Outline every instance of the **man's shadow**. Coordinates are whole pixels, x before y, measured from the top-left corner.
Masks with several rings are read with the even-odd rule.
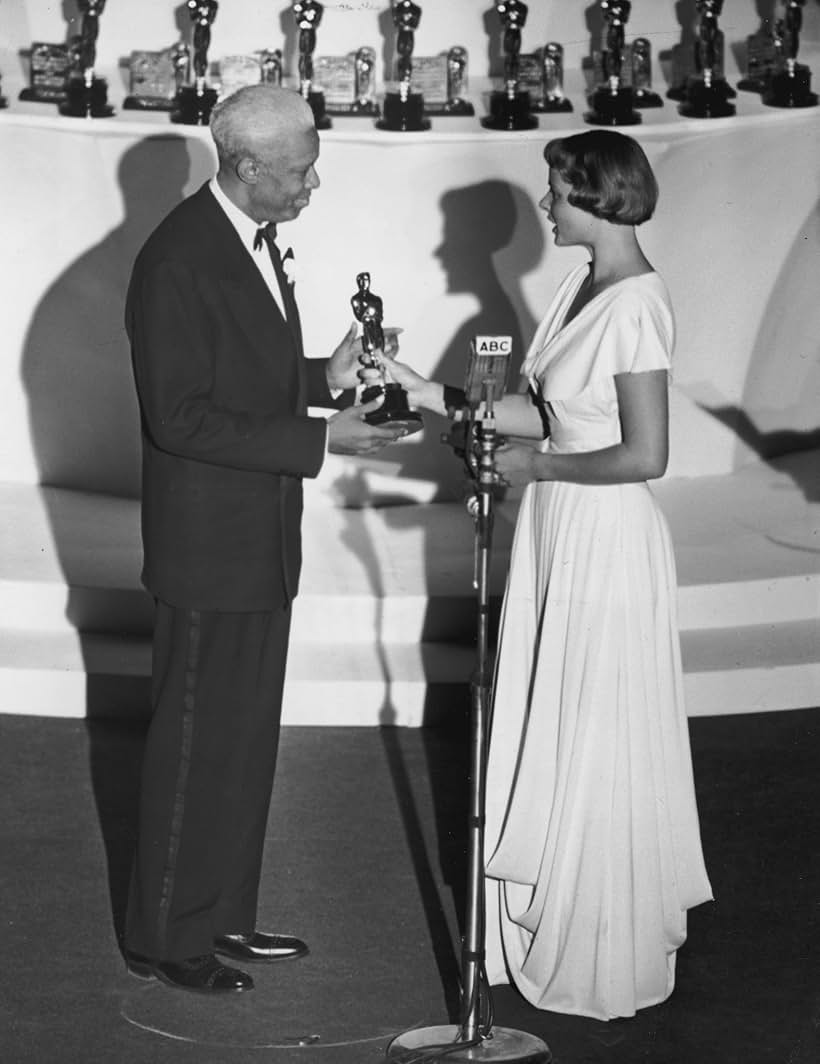
[[[173,134],[146,137],[123,152],[117,172],[125,212],[121,223],[62,272],[45,292],[34,314],[25,341],[21,373],[27,395],[30,429],[42,486],[69,490],[42,492],[67,590],[66,618],[78,631],[87,673],[86,713],[91,774],[108,862],[109,884],[115,928],[119,930],[124,907],[135,824],[141,734],[128,736],[122,728],[95,718],[108,716],[124,705],[148,709],[148,680],[144,677],[124,677],[94,670],[89,632],[104,629],[120,613],[128,635],[149,635],[152,616],[150,598],[138,588],[139,566],[137,507],[128,543],[113,544],[134,567],[130,588],[88,587],[89,566],[94,581],[101,575],[90,554],[97,531],[85,525],[94,509],[77,504],[84,492],[136,500],[140,493],[140,438],[139,417],[124,319],[125,296],[133,260],[146,238],[167,213],[214,169],[209,149],[200,141]],[[111,499],[101,498],[97,507],[99,526],[104,524]],[[104,195],[108,175],[97,190],[90,183],[87,196]]]
[[[176,135],[145,137],[122,155],[117,174],[123,197],[123,222],[69,266],[50,284],[35,311],[24,344],[21,374],[27,395],[30,429],[41,484],[80,491],[135,498],[140,494],[140,445],[139,418],[124,323],[124,305],[130,271],[139,248],[159,221],[180,201],[193,172],[207,173],[212,164],[204,146]],[[88,199],[105,193],[89,184]],[[54,528],[57,549],[61,547],[60,528]]]

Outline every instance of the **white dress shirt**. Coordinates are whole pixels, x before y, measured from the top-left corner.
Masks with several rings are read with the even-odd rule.
[[[266,243],[256,251],[253,246],[257,231],[267,223],[258,223],[248,216],[229,199],[219,185],[216,176],[209,183],[210,190],[234,227],[243,244],[256,265],[284,317],[286,314],[278,282]]]
[[[253,247],[258,229],[266,223],[258,223],[248,216],[229,199],[219,185],[215,175],[209,183],[209,187],[216,201],[225,213],[260,272],[264,280],[283,316],[287,321],[287,317],[274,267],[266,244],[256,251]],[[331,389],[331,396],[335,399],[342,393],[342,389]],[[327,454],[328,439],[325,435],[325,453]]]

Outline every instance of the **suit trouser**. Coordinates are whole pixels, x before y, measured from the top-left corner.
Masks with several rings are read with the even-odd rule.
[[[259,613],[214,612],[175,608],[158,600],[155,620],[152,693],[153,714],[147,737],[143,762],[138,837],[126,924],[126,948],[154,959],[175,961],[212,952],[214,936],[230,932],[254,930],[264,841],[278,746],[282,694],[290,623],[290,607]]]

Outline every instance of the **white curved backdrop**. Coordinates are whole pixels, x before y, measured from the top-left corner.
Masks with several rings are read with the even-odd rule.
[[[107,121],[60,119],[52,106],[16,102],[26,71],[16,52],[32,38],[58,40],[65,23],[58,5],[6,1],[0,15],[17,46],[0,55],[9,108],[0,114],[0,201],[3,217],[3,324],[0,345],[0,479],[58,484],[130,495],[138,492],[138,422],[122,325],[122,305],[131,259],[149,231],[174,203],[210,176],[214,159],[207,130],[170,126],[166,116],[122,113]],[[820,305],[816,295],[820,247],[817,161],[820,156],[820,109],[786,113],[765,108],[755,96],[740,94],[736,118],[713,121],[684,120],[670,100],[635,129],[658,173],[662,194],[656,218],[643,229],[645,247],[671,288],[679,326],[673,397],[672,476],[729,472],[753,457],[809,444],[818,428]],[[511,332],[518,358],[559,277],[579,259],[577,251],[555,251],[536,203],[545,187],[542,147],[550,135],[582,129],[581,55],[589,49],[588,10],[557,16],[551,4],[531,3],[546,29],[524,47],[555,37],[577,46],[567,83],[576,112],[542,122],[534,133],[492,134],[469,119],[436,122],[430,134],[394,135],[376,132],[366,120],[339,121],[322,137],[321,184],[307,213],[282,230],[300,265],[298,288],[309,352],[326,354],[348,326],[356,272],[369,269],[390,323],[404,326],[404,356],[426,372],[457,383],[463,373],[469,338],[477,332]],[[329,461],[312,497],[350,502],[449,497],[460,492],[460,470],[437,441],[444,424],[431,419],[427,433],[363,464]],[[443,0],[428,0],[417,50],[431,52],[449,44],[459,17],[474,36],[461,39],[486,68],[488,2],[447,0],[448,18],[441,22]],[[101,24],[100,53],[171,43],[157,4],[108,3]],[[223,3],[213,32],[216,53],[268,43],[257,36],[247,44],[248,25],[289,17],[286,4],[236,3]],[[384,18],[385,4],[374,11],[328,10],[322,28],[336,53],[364,42],[358,20]],[[736,2],[725,5],[724,27],[730,47],[757,27],[757,5]],[[682,37],[675,4],[633,4],[636,34],[640,8],[652,10],[662,46]],[[820,75],[816,6],[806,8],[806,59]],[[120,104],[124,89],[114,61],[110,71],[112,103]],[[481,114],[484,85],[474,82],[474,99]]]

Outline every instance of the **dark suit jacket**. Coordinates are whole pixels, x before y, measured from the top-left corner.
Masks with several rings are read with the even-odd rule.
[[[307,404],[333,406],[325,375],[326,360],[306,359],[259,272],[225,214],[206,185],[172,211],[149,238],[136,260],[127,297],[126,318],[141,413],[143,440],[142,528],[144,551],[143,582],[152,593],[172,605],[200,609],[239,611],[267,610],[288,602],[296,593],[301,562],[300,524],[302,509],[302,478],[316,476],[324,460],[326,429],[323,419],[307,417]]]

